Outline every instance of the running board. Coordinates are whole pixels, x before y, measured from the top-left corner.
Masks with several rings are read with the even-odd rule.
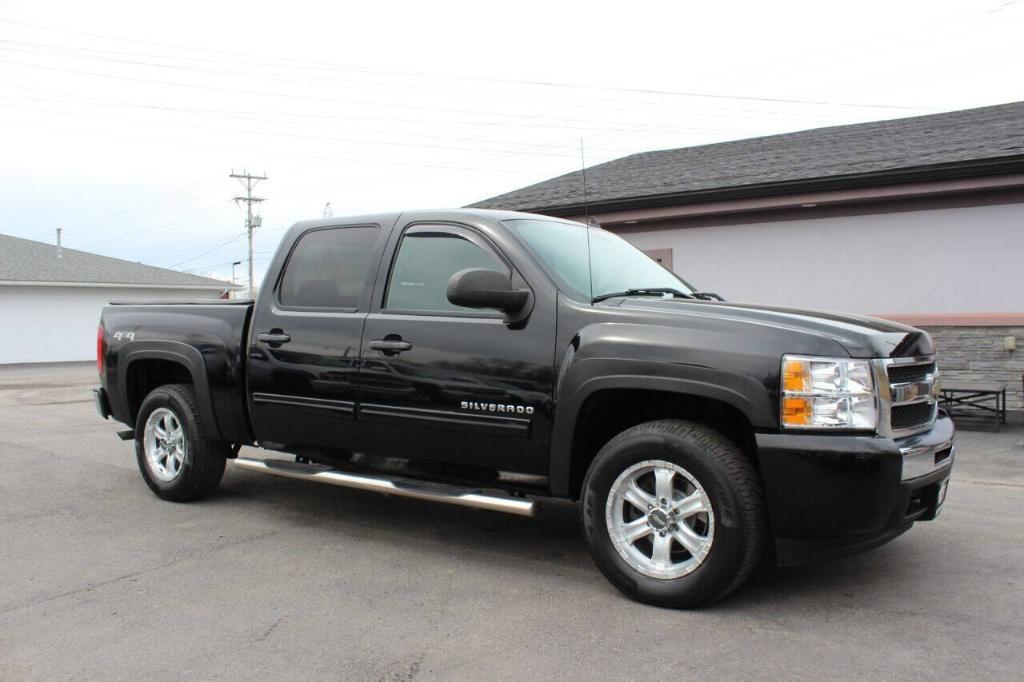
[[[530,500],[491,495],[452,486],[398,478],[392,479],[351,473],[315,465],[300,464],[279,460],[263,460],[241,457],[236,457],[233,461],[236,467],[249,471],[260,472],[290,478],[320,482],[338,486],[378,492],[393,495],[525,516],[534,516],[540,503]]]

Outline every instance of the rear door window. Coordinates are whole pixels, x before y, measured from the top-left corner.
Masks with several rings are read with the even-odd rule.
[[[292,252],[286,265],[279,293],[280,305],[288,307],[343,309],[357,310],[363,295],[371,265],[371,257],[380,234],[380,228],[376,226],[361,226],[323,229],[312,231],[301,237]]]

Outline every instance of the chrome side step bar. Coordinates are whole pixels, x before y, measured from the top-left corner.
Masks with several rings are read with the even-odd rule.
[[[531,500],[489,495],[452,486],[404,479],[393,479],[346,472],[317,465],[299,464],[281,460],[262,460],[240,457],[233,460],[236,467],[245,470],[304,480],[320,482],[338,486],[372,491],[392,495],[432,501],[530,517],[535,515],[539,504]]]

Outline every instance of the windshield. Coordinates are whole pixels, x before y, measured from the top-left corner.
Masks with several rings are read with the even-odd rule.
[[[593,274],[588,273],[587,229],[583,224],[566,222],[529,219],[513,219],[504,221],[539,257],[551,272],[567,286],[585,298],[598,298],[603,295],[635,289],[673,289],[686,294],[693,292],[682,280],[628,242],[613,234],[601,229],[590,229],[590,254],[589,263]]]

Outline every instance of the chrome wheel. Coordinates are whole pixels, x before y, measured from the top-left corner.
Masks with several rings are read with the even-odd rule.
[[[143,436],[143,445],[145,452],[147,465],[152,475],[164,482],[172,481],[179,476],[186,460],[187,448],[183,427],[178,417],[170,409],[161,407],[154,410],[147,419]]]
[[[636,570],[646,576],[661,579],[673,579],[689,574],[704,562],[712,548],[714,536],[714,514],[708,494],[694,476],[678,465],[662,460],[647,460],[629,467],[612,483],[606,503],[606,519],[609,535],[620,557]]]

